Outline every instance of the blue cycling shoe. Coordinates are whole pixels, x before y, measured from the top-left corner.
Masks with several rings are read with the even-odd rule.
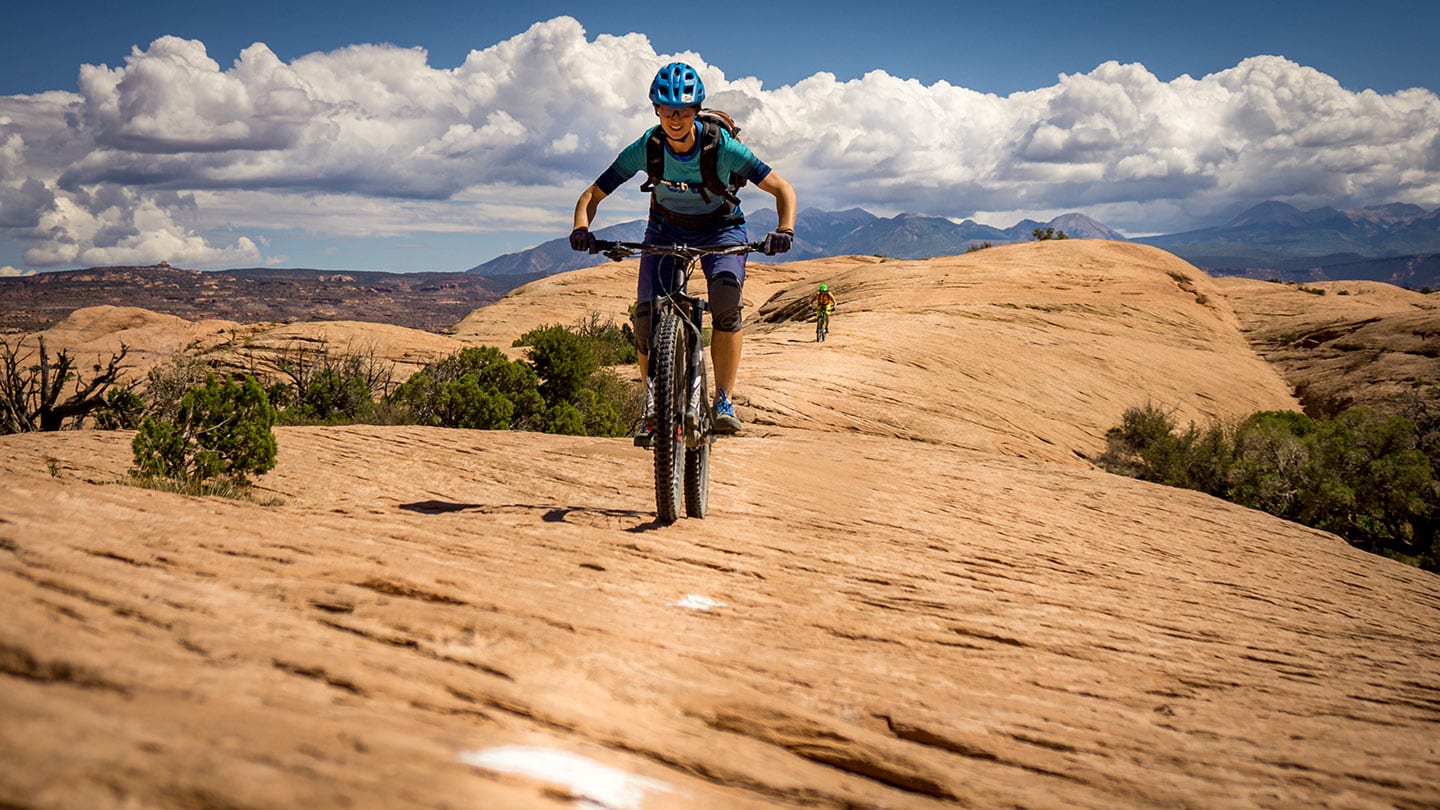
[[[742,428],[742,424],[735,414],[733,404],[727,394],[722,390],[717,393],[714,405],[714,421],[713,432],[719,434],[731,434],[738,433]]]

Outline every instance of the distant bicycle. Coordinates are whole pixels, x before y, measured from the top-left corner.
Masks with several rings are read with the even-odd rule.
[[[655,402],[653,437],[647,442],[637,436],[636,444],[653,450],[657,520],[667,525],[679,519],[682,501],[686,517],[704,518],[707,510],[710,449],[715,437],[711,430],[712,418],[702,335],[702,316],[708,305],[705,299],[687,294],[688,281],[702,255],[739,254],[762,250],[762,243],[707,246],[664,245],[596,240],[594,250],[617,262],[643,253],[675,257],[670,268],[674,274],[665,288],[674,291],[657,298],[652,316],[649,374]]]
[[[828,283],[820,283],[818,292],[811,299],[816,311],[816,342],[824,342],[828,336],[830,316],[837,303],[834,294],[829,291]]]

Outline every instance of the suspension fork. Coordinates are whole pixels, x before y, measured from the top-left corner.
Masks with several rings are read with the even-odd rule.
[[[704,311],[709,308],[707,302],[701,299],[687,296],[688,310],[688,324],[691,335],[691,343],[689,373],[689,388],[686,413],[687,444],[693,446],[704,440],[708,419],[708,404],[704,383],[705,379],[703,333],[702,328]]]
[[[693,259],[682,264],[678,262],[672,265],[670,291],[656,298],[650,314],[652,342],[659,321],[665,309],[671,309],[681,318],[689,333],[690,339],[688,386],[684,419],[687,446],[695,447],[707,439],[709,416],[704,380],[703,314],[710,307],[706,301],[688,294],[687,283]],[[647,384],[653,380],[655,365],[651,363],[647,372]]]

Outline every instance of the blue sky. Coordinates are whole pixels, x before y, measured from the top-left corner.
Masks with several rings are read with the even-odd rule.
[[[427,47],[433,67],[457,67],[469,52],[523,32],[534,22],[562,15],[576,17],[590,34],[642,32],[660,52],[696,51],[732,75],[753,74],[771,85],[792,83],[821,70],[848,80],[876,68],[929,84],[941,79],[979,91],[1003,94],[1047,86],[1061,73],[1085,72],[1105,61],[1140,62],[1166,81],[1186,72],[1196,77],[1228,68],[1249,56],[1274,53],[1329,74],[1350,89],[1388,92],[1418,86],[1440,92],[1439,4],[1412,2],[1144,2],[1031,2],[1026,4],[937,2],[730,2],[734,25],[704,25],[695,7],[617,0],[602,3],[528,2],[379,2],[368,0],[224,2],[150,0],[144,3],[56,0],[46,3],[8,3],[4,48],[0,50],[0,95],[73,88],[80,63],[119,65],[132,48],[168,34],[205,41],[212,56],[224,65],[254,41],[264,42],[283,59],[365,42]]]
[[[1436,92],[1440,90],[1440,3],[1028,3],[730,3],[722,21],[712,5],[412,2],[101,3],[59,1],[8,8],[0,57],[0,269],[45,270],[154,256],[188,266],[278,265],[401,270],[458,270],[563,233],[575,196],[644,125],[643,75],[676,56],[698,62],[714,95],[745,112],[747,142],[797,186],[803,207],[864,207],[881,214],[913,211],[1000,224],[1078,209],[1130,234],[1204,226],[1260,199],[1347,206],[1402,201],[1440,207]],[[644,209],[634,189],[602,210],[618,221]],[[552,68],[562,54],[570,72]]]

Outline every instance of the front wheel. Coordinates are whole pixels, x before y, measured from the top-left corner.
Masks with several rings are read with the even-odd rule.
[[[687,466],[685,419],[689,354],[688,335],[680,316],[672,309],[666,308],[656,324],[651,361],[654,375],[655,418],[653,443],[657,518],[663,524],[673,523],[679,517]]]

